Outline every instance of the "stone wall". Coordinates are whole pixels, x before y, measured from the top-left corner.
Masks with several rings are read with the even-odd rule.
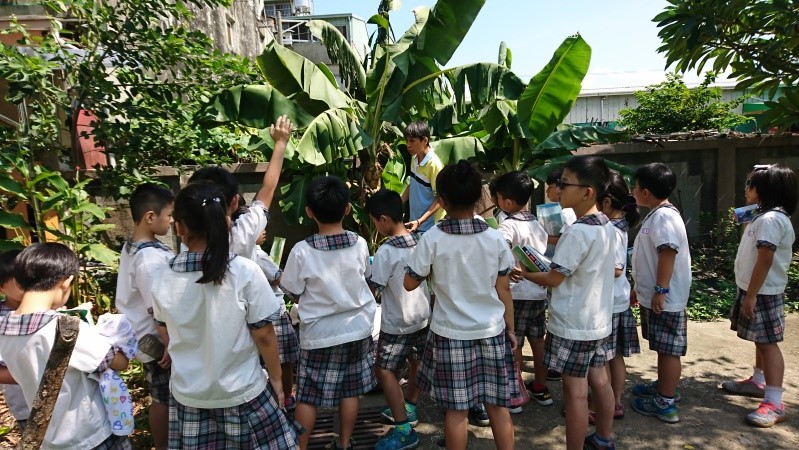
[[[227,53],[232,53],[247,57],[254,57],[260,55],[268,42],[274,39],[266,29],[264,24],[258,19],[257,10],[262,2],[255,0],[234,0],[229,8],[220,7],[216,8],[200,7],[190,3],[185,4],[194,14],[195,18],[190,28],[202,31],[212,38],[217,48],[221,51]]]

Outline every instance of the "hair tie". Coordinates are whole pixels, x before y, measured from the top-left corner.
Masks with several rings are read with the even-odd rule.
[[[629,195],[627,199],[627,203],[620,209],[625,212],[630,212],[636,210],[638,206],[636,202],[635,197],[631,195]]]
[[[210,199],[210,201],[211,200],[217,203],[220,203],[220,199],[219,197],[215,197]],[[204,207],[207,205],[207,202],[209,199],[205,198],[202,201],[201,206]]]

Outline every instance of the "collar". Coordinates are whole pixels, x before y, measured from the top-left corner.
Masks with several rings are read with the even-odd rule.
[[[417,166],[424,166],[431,158],[434,151],[431,146],[429,149],[430,149],[425,155],[420,162],[417,157],[413,157],[417,162]]]
[[[575,222],[575,224],[598,225],[605,225],[610,221],[604,213],[598,212],[599,213],[585,215],[579,218]]]
[[[124,244],[124,249],[130,256],[134,255],[143,249],[148,248],[155,248],[166,251],[172,253],[172,250],[167,246],[161,242],[157,240],[153,241],[145,241],[133,242],[129,240]]]
[[[50,310],[48,311],[20,315],[14,314],[10,314],[0,320],[0,335],[12,336],[17,336],[32,335],[55,319],[58,315],[57,311]]]
[[[681,216],[682,216],[680,212],[674,205],[670,203],[665,203],[667,204],[661,204],[654,208],[648,213],[644,219],[644,221],[650,217],[654,212],[662,208],[666,208],[671,209],[676,212]]]
[[[191,272],[202,271],[202,259],[205,252],[199,252],[185,251],[187,252],[182,252],[176,256],[170,259],[169,264],[172,270],[179,272]],[[230,253],[228,261],[232,261],[237,255]]]
[[[532,221],[536,220],[536,216],[529,211],[519,211],[515,213],[509,214],[506,213],[506,219],[521,221]]]
[[[626,232],[629,231],[629,225],[625,218],[621,217],[623,218],[610,219],[610,221],[614,226],[622,231]]]
[[[385,244],[398,248],[410,248],[415,247],[418,243],[418,234],[412,233],[407,235],[393,236],[386,239]]]
[[[471,234],[475,234],[486,231],[489,228],[485,220],[472,218],[473,219],[443,219],[436,224],[442,231],[448,234],[466,235]]]
[[[354,246],[358,240],[358,236],[356,233],[349,231],[345,231],[344,233],[333,235],[325,235],[315,234],[305,239],[306,242],[312,247],[318,250],[338,250]]]
[[[780,207],[777,207],[773,208],[764,210],[758,209],[755,215],[752,220],[753,221],[761,217],[767,213],[770,212],[776,212],[781,213],[789,217],[790,220],[790,216],[784,208]]]

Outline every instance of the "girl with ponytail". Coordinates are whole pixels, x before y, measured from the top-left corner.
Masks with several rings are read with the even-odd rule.
[[[280,318],[281,306],[256,262],[229,254],[229,221],[224,193],[215,183],[202,181],[188,184],[176,197],[174,213],[176,232],[187,249],[173,258],[153,283],[153,314],[172,361],[169,437],[169,448],[263,448],[292,449],[297,447],[296,428],[281,408],[284,399],[276,336],[272,322]],[[264,360],[268,378],[259,363],[259,354]]]

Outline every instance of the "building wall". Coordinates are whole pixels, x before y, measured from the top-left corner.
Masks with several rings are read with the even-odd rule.
[[[254,57],[260,55],[266,46],[273,38],[259,18],[262,5],[261,0],[234,0],[231,7],[202,8],[190,3],[184,5],[191,10],[195,17],[190,28],[202,31],[212,38],[217,48],[223,52],[236,54],[247,57]]]

